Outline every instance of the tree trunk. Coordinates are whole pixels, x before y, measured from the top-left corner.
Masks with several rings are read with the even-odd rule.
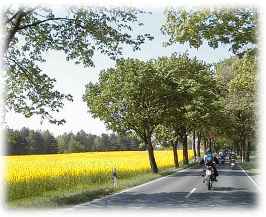
[[[236,142],[236,145],[237,155],[241,156],[241,146],[239,142]]]
[[[240,150],[241,154],[240,155],[242,164],[244,161],[244,144],[242,139],[240,146]]]
[[[16,15],[15,18],[14,22],[13,20],[14,26],[8,31],[7,36],[5,40],[4,49],[4,53],[6,53],[9,47],[12,40],[14,39],[15,35],[19,29],[22,18],[25,16],[25,12],[24,12],[21,10],[19,10]]]
[[[196,154],[196,145],[195,147],[196,133],[194,129],[193,132],[193,141],[192,145],[194,157],[195,160],[196,158],[197,155]]]
[[[209,141],[208,140],[209,144],[208,145],[210,150],[212,151],[212,142],[211,138],[208,139]]]
[[[216,153],[220,150],[217,150],[215,138],[212,139],[212,144],[213,152],[217,152]]]
[[[237,153],[238,153],[237,150],[236,142],[235,144],[234,142],[232,147],[234,152],[235,151]]]
[[[151,170],[154,173],[158,173],[158,169],[154,155],[154,150],[151,142],[151,138],[149,138],[151,137],[147,138],[146,144],[147,146],[149,157],[150,164]]]
[[[241,161],[243,164],[244,160],[244,146],[245,145],[241,144],[242,148],[241,146]]]
[[[175,168],[178,168],[179,166],[178,158],[177,147],[177,143],[173,143],[172,146],[173,153],[174,159]]]
[[[183,128],[182,131],[182,136],[183,152],[183,162],[184,166],[186,164],[188,164],[188,148],[187,139],[187,135],[186,128]]]
[[[247,146],[246,157],[246,161],[249,162],[250,160],[250,142],[248,139]]]
[[[197,156],[200,157],[201,156],[200,153],[200,149],[201,135],[199,131],[197,134]]]
[[[204,153],[206,153],[207,147],[207,139],[204,139]]]

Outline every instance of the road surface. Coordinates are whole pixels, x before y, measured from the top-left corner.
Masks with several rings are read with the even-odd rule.
[[[232,170],[227,163],[226,165],[217,167],[219,173],[218,182],[215,182],[212,190],[208,190],[206,184],[204,184],[201,175],[202,169],[198,168],[194,169],[188,169],[182,170],[171,175],[130,189],[119,193],[76,206],[74,207],[79,209],[98,208],[204,208],[208,208],[212,207],[221,208],[256,208],[258,200],[259,187],[254,179],[252,174],[247,175],[239,166]]]

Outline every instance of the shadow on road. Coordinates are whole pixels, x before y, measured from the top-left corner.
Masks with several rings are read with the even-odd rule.
[[[213,187],[213,191],[234,191],[247,190],[246,188],[241,188],[227,187]]]
[[[247,175],[240,170],[224,171],[218,169],[220,168],[217,168],[219,175],[220,176],[245,176]],[[187,171],[176,173],[170,176],[174,177],[191,176],[201,176],[201,174],[203,174],[202,170],[197,170],[199,171]]]
[[[151,208],[149,207],[160,208],[206,208],[211,207],[250,208],[255,208],[257,204],[257,197],[255,193],[242,191],[230,192],[223,193],[212,191],[214,192],[198,193],[193,193],[189,198],[185,198],[188,192],[174,192],[166,193],[168,192],[148,194],[140,193],[125,193],[109,198],[103,200],[99,202],[93,203],[89,206],[96,207],[115,207],[119,208],[134,207]],[[230,190],[236,190],[235,188]]]

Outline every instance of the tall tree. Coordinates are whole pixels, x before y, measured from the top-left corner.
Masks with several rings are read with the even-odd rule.
[[[30,130],[29,135],[27,139],[28,139],[27,150],[27,154],[34,154],[47,153],[47,143],[44,139],[42,133],[39,131]]]
[[[86,86],[86,91],[83,99],[86,101],[90,111],[94,117],[97,117],[104,121],[110,129],[119,133],[126,133],[128,134],[134,132],[143,142],[146,146],[148,151],[150,164],[152,172],[157,173],[158,169],[154,155],[154,149],[151,138],[155,128],[160,122],[166,106],[161,99],[166,96],[164,91],[160,90],[160,83],[161,79],[157,74],[152,62],[152,61],[146,62],[134,59],[124,59],[117,61],[116,67],[105,70],[100,73],[99,82],[95,83],[96,84],[91,83]]]
[[[201,121],[209,116],[208,112],[215,98],[215,86],[209,66],[195,58],[189,58],[187,53],[179,56],[175,54],[170,57],[162,57],[157,60],[156,65],[159,74],[161,75],[164,87],[168,90],[168,96],[164,98],[165,108],[164,125],[170,127],[178,134],[183,145],[183,160],[186,165],[188,162],[188,144],[187,137],[190,130],[195,129],[202,124]]]
[[[236,143],[238,143],[241,156],[244,158],[249,155],[249,150],[250,141],[255,141],[254,137],[256,128],[256,75],[257,65],[256,60],[256,56],[250,55],[246,55],[241,59],[235,59],[231,66],[231,78],[228,83],[223,83],[226,88],[224,100],[225,110],[226,113],[229,118],[228,125],[227,136]],[[223,67],[218,67],[217,73],[220,79],[223,77]],[[230,72],[226,71],[226,75]],[[221,83],[225,80],[221,79]]]
[[[6,153],[9,154],[14,155],[21,154],[25,154],[27,150],[27,142],[26,140],[21,134],[18,130],[7,129],[7,148]]]
[[[4,31],[5,35],[4,46],[4,61],[7,71],[7,92],[5,96],[6,104],[7,108],[23,114],[27,117],[31,117],[34,114],[40,115],[42,119],[48,119],[50,123],[62,124],[66,121],[64,119],[58,120],[53,117],[54,113],[59,111],[63,106],[64,100],[68,100],[72,101],[72,96],[60,92],[54,89],[56,80],[43,73],[39,67],[39,63],[45,61],[45,55],[47,51],[54,50],[65,52],[67,60],[74,60],[76,64],[81,63],[87,67],[94,65],[92,59],[96,50],[107,55],[113,59],[122,54],[122,49],[123,45],[129,45],[135,50],[140,49],[140,45],[147,39],[151,40],[153,37],[148,34],[133,35],[133,29],[139,25],[143,25],[138,20],[140,14],[144,13],[144,11],[132,9],[83,8],[74,8],[74,7],[57,12],[53,9],[40,7],[28,8],[11,6],[4,11]]]
[[[81,147],[79,148],[83,151],[85,151],[87,146],[88,146],[88,134],[83,130],[79,130],[81,131],[77,132],[76,136],[76,140],[80,143]]]
[[[46,153],[51,154],[59,153],[58,152],[59,148],[58,147],[57,141],[53,135],[47,130],[44,132],[43,133],[43,138],[44,142],[46,145]]]

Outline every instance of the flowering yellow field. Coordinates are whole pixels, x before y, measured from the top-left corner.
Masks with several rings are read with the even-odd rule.
[[[111,182],[111,172],[113,168],[117,168],[118,177],[121,179],[130,177],[150,171],[148,156],[147,151],[115,151],[113,152],[99,152],[77,153],[68,154],[38,155],[10,156],[6,157],[7,170],[5,174],[5,178],[8,188],[8,199],[10,200],[37,195],[47,191],[61,189],[67,189],[82,184],[102,184]],[[155,156],[159,169],[164,169],[173,167],[173,156],[172,151],[155,151]],[[178,151],[179,161],[182,161],[182,151]],[[192,157],[192,151],[189,151],[189,156]]]

